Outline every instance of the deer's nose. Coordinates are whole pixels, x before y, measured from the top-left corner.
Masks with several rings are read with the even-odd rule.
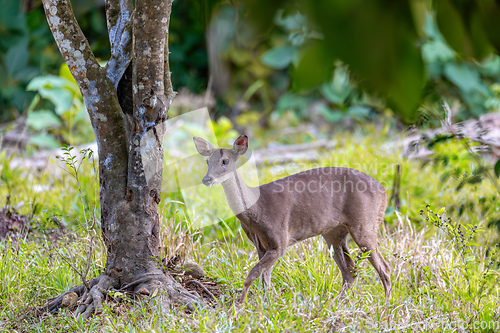
[[[211,184],[213,180],[214,179],[210,176],[206,176],[202,179],[202,183],[207,186]]]

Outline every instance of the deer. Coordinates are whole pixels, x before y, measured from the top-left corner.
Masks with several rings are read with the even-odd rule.
[[[341,273],[342,279],[342,286],[337,297],[343,299],[346,292],[355,280],[355,264],[350,256],[347,240],[348,233],[362,251],[369,252],[369,261],[378,273],[384,288],[386,301],[390,300],[391,292],[390,267],[378,249],[378,232],[380,224],[384,219],[387,203],[386,191],[382,184],[370,176],[357,170],[338,167],[326,167],[307,170],[257,187],[247,187],[238,170],[236,163],[239,157],[248,151],[248,136],[242,135],[234,141],[232,149],[218,149],[202,138],[193,137],[197,152],[205,157],[208,165],[208,171],[201,181],[205,186],[222,185],[230,208],[241,223],[242,229],[256,248],[259,260],[245,278],[243,291],[237,301],[240,305],[245,302],[250,287],[255,280],[262,276],[265,290],[271,290],[271,269],[278,259],[284,255],[286,248],[311,237],[322,235]]]

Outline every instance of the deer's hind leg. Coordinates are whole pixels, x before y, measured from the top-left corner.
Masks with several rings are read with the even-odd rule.
[[[342,298],[344,294],[350,287],[354,281],[355,277],[353,270],[355,265],[353,261],[349,255],[349,250],[347,246],[347,239],[348,231],[345,226],[340,225],[336,228],[322,235],[325,240],[327,244],[329,249],[333,249],[334,253],[333,257],[341,272],[343,280],[342,287],[338,297]]]
[[[366,252],[371,251],[369,258],[370,262],[377,272],[381,280],[384,287],[386,299],[389,300],[391,295],[390,266],[389,266],[378,249],[377,241],[378,229],[379,223],[368,224],[358,223],[353,226],[349,226],[349,232],[354,240],[361,250]],[[376,224],[376,228],[372,227]]]

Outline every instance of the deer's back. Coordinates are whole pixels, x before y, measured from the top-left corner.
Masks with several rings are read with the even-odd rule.
[[[256,204],[249,211],[247,216],[241,216],[242,223],[255,225],[248,227],[270,229],[266,232],[273,233],[273,229],[287,229],[291,243],[327,232],[340,224],[349,225],[360,223],[369,223],[373,221],[374,227],[378,228],[378,221],[385,210],[387,203],[386,191],[382,185],[375,179],[359,171],[347,168],[339,168],[333,167],[313,169],[298,173],[261,186],[260,191],[260,196]]]

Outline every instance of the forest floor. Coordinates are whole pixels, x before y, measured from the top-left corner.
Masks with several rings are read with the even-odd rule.
[[[358,278],[344,300],[336,299],[342,280],[338,268],[330,258],[324,241],[318,237],[304,241],[290,248],[276,264],[272,274],[273,289],[267,294],[259,281],[252,285],[246,305],[238,306],[234,302],[242,288],[245,276],[259,258],[234,216],[201,227],[196,223],[207,216],[193,211],[181,193],[170,193],[162,197],[160,209],[162,242],[161,255],[165,263],[179,255],[181,264],[173,264],[171,273],[183,284],[207,299],[208,306],[189,313],[183,308],[162,309],[157,307],[154,300],[142,300],[122,295],[109,298],[100,314],[86,320],[74,316],[70,308],[53,315],[28,317],[28,310],[82,282],[78,273],[89,267],[88,278],[98,276],[105,265],[105,250],[101,242],[90,237],[83,223],[85,218],[95,213],[96,173],[93,164],[85,160],[76,176],[62,171],[64,167],[59,161],[49,161],[52,165],[34,171],[22,165],[11,166],[13,157],[0,152],[1,183],[0,192],[0,232],[13,236],[0,239],[0,332],[184,332],[199,331],[220,332],[297,331],[324,332],[441,332],[500,331],[500,276],[498,219],[500,207],[496,185],[486,176],[469,179],[481,168],[491,171],[491,163],[477,160],[459,140],[451,139],[434,146],[434,157],[425,161],[407,159],[399,148],[377,128],[366,126],[348,135],[340,133],[332,137],[333,146],[318,148],[317,160],[287,161],[286,165],[259,165],[261,181],[266,182],[309,168],[313,165],[353,167],[369,174],[384,184],[391,199],[379,236],[380,250],[391,267],[392,297],[386,304],[383,288],[375,271],[353,242],[349,241]],[[198,264],[204,271],[203,277],[192,277],[182,267],[188,262]],[[92,241],[93,249],[90,263],[85,254]],[[225,200],[214,194],[210,200]],[[399,182],[395,176],[399,168]],[[397,189],[397,199],[392,194]]]

